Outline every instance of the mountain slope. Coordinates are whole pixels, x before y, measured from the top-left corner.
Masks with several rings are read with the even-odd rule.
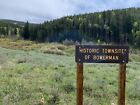
[[[81,15],[69,16],[58,19],[52,21],[46,22],[35,27],[31,26],[30,27],[29,29],[30,33],[29,39],[39,41],[46,41],[46,40],[50,42],[62,42],[67,39],[67,40],[71,40],[81,42],[82,40],[98,42],[113,43],[122,44],[127,43],[135,45],[138,45],[140,42],[140,8],[127,8],[129,9],[112,10],[94,13],[85,14]]]
[[[1,23],[5,24],[3,23],[8,24],[13,24],[23,26],[25,25],[25,22],[18,21],[14,20],[2,19],[0,19],[0,23]]]
[[[126,44],[128,43],[132,45],[139,46],[140,42],[140,8],[129,8],[127,9],[109,10],[107,11],[92,13],[77,15],[72,16],[68,16],[50,21],[47,21],[41,24],[30,24],[27,22],[24,27],[20,27],[20,36],[25,39],[38,41],[41,42],[46,42],[44,41],[53,42],[63,42],[66,40],[71,40],[75,42],[75,41],[82,42],[83,40],[96,42],[99,43],[105,43]]]

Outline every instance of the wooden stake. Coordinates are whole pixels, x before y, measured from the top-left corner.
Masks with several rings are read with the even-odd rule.
[[[125,88],[126,74],[126,64],[120,64],[119,78],[119,94],[118,99],[119,97],[118,102],[119,100],[118,104],[121,105],[125,105]]]
[[[83,64],[79,63],[77,63],[77,105],[83,105]]]

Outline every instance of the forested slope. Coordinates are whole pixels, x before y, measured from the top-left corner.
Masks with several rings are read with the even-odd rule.
[[[111,10],[94,13],[83,14],[72,16],[68,16],[57,19],[51,21],[47,21],[41,24],[31,24],[27,22],[23,28],[20,24],[20,26],[16,26],[19,30],[20,37],[25,39],[37,41],[42,42],[48,41],[49,42],[62,42],[66,40],[71,40],[75,42],[75,41],[82,42],[83,40],[103,43],[128,44],[126,43],[139,47],[140,43],[140,8],[127,8],[129,9]],[[2,27],[1,22],[0,25],[0,32],[1,34]],[[16,32],[17,31],[16,29],[14,34],[18,34]]]

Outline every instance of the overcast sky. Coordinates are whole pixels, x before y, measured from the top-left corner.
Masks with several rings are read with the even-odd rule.
[[[14,20],[25,21],[41,23],[41,22],[54,19],[69,15],[79,14],[84,13],[94,12],[107,10],[114,9],[123,8],[136,7],[140,7],[140,0],[0,0],[0,19],[10,19]]]

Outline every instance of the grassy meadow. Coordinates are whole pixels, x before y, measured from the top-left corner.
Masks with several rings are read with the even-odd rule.
[[[4,39],[0,39],[0,105],[76,105],[76,65],[74,55],[74,46],[70,45],[68,46],[60,44],[54,43],[48,44],[50,43],[37,43],[29,41],[16,40]],[[84,64],[84,105],[117,105],[118,83],[118,76],[119,64]],[[126,76],[126,105],[140,105],[140,51],[135,49],[130,49],[130,59],[127,65]]]

